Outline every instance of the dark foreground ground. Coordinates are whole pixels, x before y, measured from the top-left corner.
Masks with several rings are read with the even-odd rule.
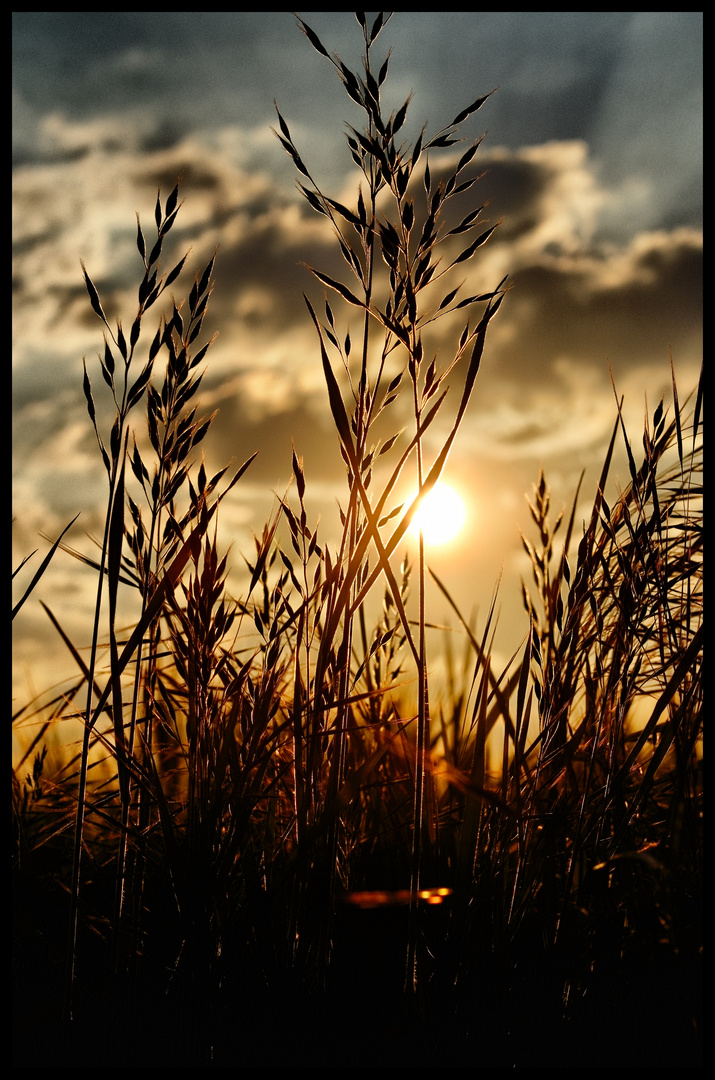
[[[13,915],[13,1068],[702,1068],[702,970],[699,944],[700,901],[690,897],[690,911],[681,914],[680,930],[690,925],[693,934],[677,950],[648,933],[629,936],[624,949],[622,927],[592,923],[573,930],[559,949],[548,948],[535,922],[525,927],[519,941],[485,947],[474,933],[466,943],[448,944],[451,914],[447,909],[426,915],[423,930],[426,976],[421,995],[408,998],[403,991],[406,910],[341,910],[337,922],[334,966],[325,992],[317,993],[305,980],[245,951],[225,949],[220,970],[204,981],[195,967],[178,968],[170,981],[162,958],[148,950],[141,977],[107,987],[107,945],[92,933],[80,942],[84,962],[79,970],[75,1022],[62,1023],[67,906],[64,892],[47,887],[15,892]],[[578,974],[578,986],[569,985],[568,975]]]

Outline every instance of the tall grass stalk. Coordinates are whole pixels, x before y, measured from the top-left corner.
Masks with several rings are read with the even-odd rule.
[[[415,737],[413,835],[410,879],[411,913],[406,982],[415,989],[417,981],[417,897],[421,887],[422,846],[434,828],[424,811],[435,808],[426,766],[430,729],[424,600],[425,578],[424,544],[420,539],[418,571],[419,635],[414,643],[389,560],[411,521],[419,501],[437,482],[465,412],[481,360],[487,327],[501,304],[503,281],[489,294],[455,300],[460,287],[450,280],[449,271],[470,259],[497,226],[485,229],[441,269],[441,247],[451,235],[470,234],[477,226],[481,208],[447,231],[444,221],[450,198],[471,188],[475,180],[460,176],[479,149],[480,138],[471,143],[448,179],[432,187],[427,153],[458,144],[460,127],[490,96],[482,96],[433,137],[427,139],[423,130],[413,148],[396,141],[407,116],[409,99],[387,118],[381,108],[381,88],[388,73],[389,55],[380,63],[374,60],[374,46],[387,21],[380,12],[370,27],[364,13],[357,13],[364,40],[363,73],[355,74],[336,56],[332,57],[309,26],[299,18],[300,28],[316,50],[331,62],[348,95],[366,115],[362,133],[350,125],[347,141],[352,158],[365,181],[366,195],[360,186],[354,210],[325,195],[302,159],[279,110],[277,136],[303,178],[298,185],[313,210],[329,219],[350,275],[351,287],[314,269],[313,273],[332,293],[363,311],[362,349],[356,365],[351,366],[349,336],[341,347],[329,299],[325,304],[327,324],[322,327],[308,302],[319,337],[332,414],[337,428],[350,486],[341,553],[348,569],[336,604],[332,606],[332,630],[342,617],[344,674],[338,700],[345,700],[354,615],[379,573],[384,573],[417,665],[418,708]],[[400,433],[396,431],[384,442],[372,441],[375,422],[396,400],[398,385],[406,372],[411,388],[415,433],[383,489],[370,497],[374,461],[391,450]],[[436,358],[426,365],[422,330],[448,314],[486,301],[487,306],[476,329],[466,323],[450,366],[438,372]],[[444,403],[443,379],[471,348],[462,401],[446,440],[430,469],[424,462],[424,432]],[[409,507],[397,509],[397,523],[385,542],[379,530],[394,511],[382,519],[397,478],[413,453],[418,495]],[[342,707],[336,721],[333,798],[341,785],[346,712]],[[343,398],[324,344],[327,337],[351,381],[348,402]],[[328,939],[337,870],[335,822],[329,851],[330,883],[325,923]],[[446,276],[439,305],[425,301],[425,288]],[[368,577],[367,551],[374,544],[378,565]],[[377,369],[371,373],[368,359],[378,337]],[[386,387],[388,358],[400,367]],[[377,280],[376,245],[387,271]]]
[[[682,403],[672,370],[672,398],[646,414],[641,451],[635,451],[616,395],[613,433],[587,522],[577,520],[577,502],[554,519],[543,471],[528,502],[536,539],[523,538],[533,577],[524,584],[524,643],[502,667],[495,667],[497,591],[481,629],[474,626],[419,549],[416,569],[403,556],[402,545],[420,501],[439,479],[472,399],[490,325],[506,294],[505,280],[486,293],[465,295],[457,277],[497,226],[480,224],[484,206],[455,210],[479,180],[472,167],[482,139],[461,142],[460,130],[491,96],[479,97],[435,135],[399,142],[410,100],[386,117],[380,100],[391,56],[376,57],[389,16],[358,13],[364,67],[354,73],[298,18],[307,41],[333,68],[365,126],[348,128],[347,148],[361,179],[350,207],[327,195],[307,167],[278,106],[276,136],[297,167],[301,195],[332,231],[346,271],[341,279],[309,267],[322,299],[306,298],[346,478],[337,543],[324,543],[310,519],[309,480],[297,446],[291,455],[292,486],[245,556],[248,583],[237,599],[227,592],[228,562],[218,545],[217,511],[252,461],[210,477],[196,455],[212,424],[195,405],[210,341],[200,345],[215,265],[215,254],[178,305],[168,291],[184,269],[186,255],[164,276],[159,259],[180,207],[178,185],[155,207],[156,239],[150,252],[138,221],[141,278],[131,330],[110,326],[87,269],[84,282],[105,337],[98,366],[116,414],[108,434],[102,432],[88,367],[82,383],[108,486],[100,557],[79,556],[98,581],[88,663],[53,611],[42,605],[80,672],[62,695],[37,710],[41,724],[13,774],[19,1040],[26,1064],[121,1067],[293,1066],[620,1067],[697,1059],[700,1033],[698,907],[702,878],[702,381],[692,405]],[[426,596],[428,573],[458,620],[465,646],[460,669],[447,649],[448,693],[435,686]],[[79,743],[49,775],[44,734],[57,719],[79,730]],[[461,313],[465,323],[444,363],[431,353],[434,324]],[[18,614],[58,550],[77,554],[65,541],[66,527],[12,612]],[[619,445],[627,456],[629,484],[612,495],[611,462]],[[57,932],[57,912],[70,921],[66,957],[45,947]],[[169,301],[150,343],[144,338],[147,311],[163,296]],[[413,475],[418,494],[401,504],[397,493],[404,473]],[[357,312],[361,329],[355,346],[341,319]],[[137,616],[128,627],[118,623],[131,595]],[[460,387],[450,415],[447,380]],[[443,431],[432,457],[427,438]],[[44,971],[45,996],[32,970]]]

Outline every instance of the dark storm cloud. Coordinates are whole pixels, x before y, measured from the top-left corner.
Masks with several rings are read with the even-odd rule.
[[[14,12],[13,23],[13,159],[16,164],[73,157],[88,151],[89,143],[70,149],[57,143],[44,127],[45,116],[60,112],[70,121],[131,117],[134,137],[145,151],[172,147],[192,131],[206,132],[230,123],[245,128],[268,125],[274,118],[273,100],[276,95],[298,112],[315,112],[317,94],[324,121],[328,85],[333,92],[330,114],[339,125],[341,102],[334,73],[327,70],[315,72],[306,80],[303,64],[311,65],[315,55],[295,27],[293,17],[287,12]],[[345,13],[324,13],[322,22],[345,23]],[[104,146],[110,149],[123,134],[106,135]]]
[[[698,182],[702,145],[702,12],[396,12],[389,24],[389,44],[395,46],[384,91],[389,111],[415,92],[405,132],[414,138],[425,119],[434,132],[478,95],[499,86],[482,121],[499,144],[512,148],[550,140],[585,139],[607,178],[620,180],[637,170],[661,176],[660,215],[675,197],[679,207],[672,224],[695,225],[703,190]],[[14,12],[13,17],[13,136],[16,161],[88,152],[86,140],[71,148],[59,145],[43,121],[56,112],[78,122],[103,116],[115,118],[115,130],[106,145],[126,137],[116,120],[131,115],[134,138],[147,150],[173,145],[192,131],[205,133],[227,125],[263,128],[274,121],[274,97],[301,136],[303,148],[321,152],[323,175],[336,176],[343,156],[343,119],[354,120],[358,110],[345,96],[329,61],[317,55],[286,12]],[[330,50],[336,49],[348,64],[360,65],[358,24],[348,12],[302,12]]]
[[[620,370],[662,361],[671,346],[675,357],[691,360],[701,345],[700,325],[702,317],[702,249],[699,237],[688,233],[666,238],[655,237],[650,244],[624,255],[623,279],[610,285],[605,267],[597,262],[585,267],[571,260],[544,259],[518,269],[514,290],[509,297],[511,311],[505,315],[515,331],[511,341],[499,351],[500,377],[538,385],[556,358],[567,357],[581,364],[602,365],[607,361]]]
[[[222,454],[224,462],[232,458],[240,463],[257,451],[258,456],[250,469],[250,480],[253,485],[259,484],[268,489],[279,483],[286,483],[290,477],[292,447],[306,459],[306,475],[309,481],[317,479],[338,488],[345,476],[345,470],[339,453],[336,433],[327,416],[327,408],[318,414],[314,402],[297,402],[293,408],[267,416],[256,416],[247,401],[239,395],[219,409],[211,431],[211,456],[218,466]]]
[[[14,12],[13,27],[13,57],[17,87],[32,106],[45,110],[56,105],[58,85],[64,106],[77,118],[115,110],[118,104],[127,109],[150,101],[170,106],[199,95],[209,75],[212,53],[214,65],[225,57],[216,55],[215,49],[222,51],[237,31],[238,14],[217,12],[210,18],[192,12],[49,12]],[[252,21],[241,20],[238,36],[250,57]]]
[[[491,224],[501,220],[499,241],[514,240],[538,226],[541,216],[541,199],[547,193],[559,166],[559,161],[546,158],[536,161],[502,150],[495,153],[486,139],[480,146],[470,168],[460,175],[460,183],[476,176],[479,181],[466,192],[451,199],[445,210],[444,232],[477,206],[485,206],[479,221]],[[433,190],[448,180],[454,171],[458,158],[451,154],[433,158],[430,162],[431,185]],[[412,187],[417,204],[422,206],[426,200],[422,191],[422,171]]]

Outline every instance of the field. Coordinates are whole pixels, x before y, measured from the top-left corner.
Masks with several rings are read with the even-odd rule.
[[[404,558],[403,542],[419,502],[438,482],[471,400],[493,320],[510,299],[507,278],[480,295],[462,295],[461,274],[498,226],[484,227],[477,195],[467,214],[453,211],[478,189],[472,169],[481,139],[463,144],[450,179],[433,185],[428,155],[458,144],[460,130],[491,96],[479,97],[437,133],[406,147],[399,138],[409,104],[384,117],[379,97],[389,69],[372,58],[385,23],[362,17],[366,69],[353,73],[299,20],[304,34],[365,114],[365,128],[348,133],[348,149],[363,178],[350,207],[319,190],[278,106],[275,135],[293,161],[304,197],[334,236],[346,269],[341,280],[313,268],[319,301],[305,297],[345,477],[339,546],[325,543],[306,506],[310,479],[294,451],[293,485],[247,553],[245,591],[230,596],[216,521],[253,461],[208,476],[199,454],[213,419],[200,413],[201,379],[211,354],[202,330],[213,286],[215,258],[184,286],[185,259],[162,271],[162,249],[181,209],[179,185],[157,198],[151,237],[138,219],[137,244],[143,270],[127,331],[107,318],[88,267],[83,276],[104,343],[97,365],[84,367],[84,393],[108,492],[103,543],[85,570],[96,579],[96,616],[86,642],[68,638],[60,611],[46,611],[67,647],[72,670],[60,695],[20,705],[12,718],[24,746],[13,768],[13,984],[15,1067],[592,1067],[702,1067],[702,384],[683,395],[672,363],[672,399],[659,402],[638,433],[627,431],[615,393],[612,437],[586,522],[552,511],[548,479],[540,473],[529,496],[534,535],[523,540],[534,575],[524,590],[523,645],[506,666],[495,666],[496,602],[477,628],[444,585],[441,592],[462,630],[461,655],[447,654],[448,693],[435,687],[424,544],[414,566]],[[448,364],[429,360],[434,323],[457,313],[464,322]],[[450,409],[441,450],[428,458],[424,433]],[[609,473],[616,448],[626,453],[630,483],[614,491]],[[47,748],[60,721],[75,733],[50,769]],[[64,543],[63,533],[13,608],[15,617]],[[412,503],[397,503],[398,482],[409,471],[419,494]],[[402,431],[395,404],[407,399],[413,427]],[[99,396],[114,409],[114,422],[103,430]],[[120,622],[126,595],[134,598],[135,622]],[[361,328],[352,341],[342,321],[347,310]],[[459,383],[456,408],[445,392],[447,378]]]

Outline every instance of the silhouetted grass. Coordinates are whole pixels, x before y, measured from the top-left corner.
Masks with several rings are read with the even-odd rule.
[[[496,227],[481,228],[481,206],[452,221],[452,197],[472,191],[479,138],[462,151],[446,180],[432,184],[428,155],[458,145],[460,127],[490,96],[483,95],[431,139],[423,131],[411,148],[397,141],[409,103],[385,118],[379,98],[390,60],[375,61],[375,43],[388,18],[358,16],[365,47],[364,73],[351,72],[300,19],[299,26],[365,114],[365,129],[349,128],[348,149],[363,177],[353,207],[332,200],[316,184],[279,111],[277,137],[296,165],[304,197],[335,234],[349,283],[312,271],[329,296],[320,308],[308,299],[346,480],[340,542],[332,551],[308,517],[304,463],[293,452],[294,497],[284,499],[249,554],[246,592],[231,598],[215,526],[220,503],[250,464],[209,477],[194,455],[212,425],[196,404],[209,342],[200,344],[215,266],[212,257],[180,306],[172,301],[148,344],[145,313],[182,274],[184,258],[163,277],[160,251],[180,209],[178,185],[155,209],[156,239],[150,252],[141,225],[136,236],[143,269],[130,336],[108,322],[87,269],[84,281],[105,337],[99,372],[117,412],[109,433],[98,429],[94,382],[85,368],[84,392],[109,486],[104,537],[96,563],[97,601],[88,662],[63,630],[61,614],[45,609],[78,667],[76,681],[36,715],[42,725],[13,771],[15,1064],[19,1067],[695,1067],[700,1063],[702,827],[702,385],[689,415],[677,397],[656,407],[636,455],[616,401],[614,430],[588,523],[551,518],[547,479],[539,476],[530,505],[536,539],[523,538],[534,572],[525,596],[525,645],[503,671],[493,667],[494,605],[478,632],[439,581],[464,630],[467,655],[446,699],[431,700],[423,546],[415,568],[400,559],[400,546],[418,503],[396,504],[396,482],[410,468],[421,496],[439,477],[472,395],[490,323],[504,298],[504,281],[487,294],[461,297],[457,274]],[[433,322],[458,310],[466,319],[445,369],[426,359]],[[76,727],[78,741],[49,776],[42,740],[57,718]],[[446,375],[463,387],[436,458],[427,460],[424,434],[436,417],[446,418]],[[613,496],[607,478],[617,439],[627,451],[631,483]],[[120,588],[140,598],[136,625],[116,624]],[[338,327],[344,304],[363,317],[358,342]],[[413,430],[400,431],[395,403],[402,394],[410,401]],[[409,589],[417,593],[417,624],[406,616]],[[372,626],[368,599],[382,597],[381,615]],[[13,613],[27,601],[47,559]]]

